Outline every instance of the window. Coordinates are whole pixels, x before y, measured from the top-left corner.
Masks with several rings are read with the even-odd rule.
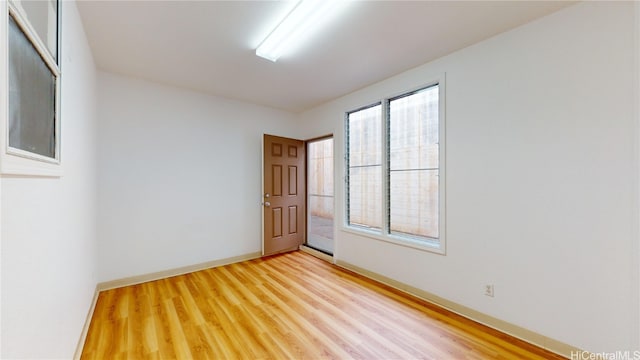
[[[7,21],[8,36],[0,46],[6,47],[7,58],[0,61],[0,65],[5,64],[8,71],[5,82],[0,83],[7,90],[0,104],[6,104],[7,111],[2,118],[2,172],[35,175],[59,175],[60,149],[60,110],[59,23],[59,2],[54,0],[22,1],[10,0],[2,18]]]
[[[382,142],[381,103],[370,107],[352,112],[347,115],[348,148],[348,204],[347,221],[349,225],[382,230],[382,177]]]
[[[433,86],[426,89],[390,100],[388,105],[389,149],[388,153],[389,161],[389,229],[392,234],[403,234],[434,239],[438,239],[439,217],[438,204],[439,200],[438,181],[439,169],[438,86]]]
[[[346,158],[347,167],[346,212],[346,222],[349,229],[362,230],[383,240],[443,252],[444,248],[443,233],[444,184],[443,179],[443,140],[444,126],[441,90],[443,86],[440,81],[429,86],[388,99],[368,107],[347,113],[346,120],[347,137]]]

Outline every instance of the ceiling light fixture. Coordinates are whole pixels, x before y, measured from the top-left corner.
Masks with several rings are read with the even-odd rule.
[[[263,41],[256,50],[256,55],[275,62],[289,46],[315,26],[321,20],[325,18],[328,13],[341,0],[301,0],[293,9]]]

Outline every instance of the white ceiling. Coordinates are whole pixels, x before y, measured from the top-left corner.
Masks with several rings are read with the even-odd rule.
[[[291,2],[259,1],[81,1],[79,7],[87,36],[99,69],[294,112],[302,111],[445,55],[568,6],[573,2],[513,1],[360,1],[348,3],[340,14],[293,52],[282,57],[274,63],[255,56],[255,48],[269,31],[291,7]]]

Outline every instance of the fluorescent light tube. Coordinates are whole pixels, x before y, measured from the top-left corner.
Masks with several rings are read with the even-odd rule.
[[[321,20],[326,17],[327,13],[341,0],[301,0],[273,31],[266,37],[256,50],[256,55],[274,62],[278,59],[287,48],[298,40]]]

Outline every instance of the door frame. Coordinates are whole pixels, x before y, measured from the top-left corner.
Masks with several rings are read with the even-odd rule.
[[[302,245],[307,251],[313,255],[332,262],[335,256],[336,250],[335,246],[336,224],[335,220],[336,206],[336,200],[335,193],[336,189],[335,185],[336,173],[335,162],[336,147],[335,138],[333,133],[304,140],[304,144],[306,149],[305,172],[306,183],[305,188],[308,189],[309,176],[308,155],[309,153],[308,148],[309,142],[319,141],[329,139],[333,139],[333,180],[334,184],[333,207],[334,212],[332,233],[334,246],[332,255],[324,252],[307,245],[309,232],[309,197],[307,192],[305,195],[305,235],[304,242]]]

